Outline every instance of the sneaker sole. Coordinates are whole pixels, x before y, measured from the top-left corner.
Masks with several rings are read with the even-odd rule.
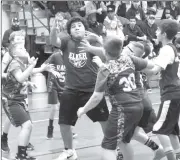
[[[10,153],[10,149],[9,151],[5,151],[1,149],[2,152],[5,153]]]
[[[54,137],[51,138],[47,137],[45,138],[48,140],[54,139]]]

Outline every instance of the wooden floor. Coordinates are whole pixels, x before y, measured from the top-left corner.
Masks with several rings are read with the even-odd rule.
[[[49,108],[47,106],[47,93],[42,93],[40,94],[34,94],[29,97],[29,103],[31,116],[34,124],[31,139],[31,143],[35,146],[35,150],[29,153],[39,159],[37,160],[52,160],[56,158],[63,149],[63,144],[57,119],[58,110],[57,109],[56,119],[54,123],[54,140],[47,140],[46,138],[48,121],[48,117],[49,113],[48,112]],[[79,135],[74,141],[74,145],[77,151],[80,160],[100,160],[101,149],[100,146],[103,136],[100,126],[97,122],[93,124],[85,115],[78,121],[74,130]],[[135,141],[132,141],[133,146],[135,155],[135,160],[152,160],[153,154],[151,150]],[[10,130],[9,137],[9,144],[11,151],[10,155],[3,154],[4,157],[9,157],[9,159],[13,158],[17,151],[17,139],[20,128],[15,128],[12,126]],[[158,89],[154,89],[153,93],[149,94],[153,103],[153,106],[156,111],[158,110],[160,100],[159,99],[159,93]],[[4,113],[2,113],[2,124],[6,117]],[[157,138],[154,136],[151,137],[158,142]]]

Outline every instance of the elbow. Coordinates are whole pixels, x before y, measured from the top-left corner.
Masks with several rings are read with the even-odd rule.
[[[95,102],[98,104],[102,99],[103,99],[104,95],[103,93],[97,93],[95,92],[93,97]]]

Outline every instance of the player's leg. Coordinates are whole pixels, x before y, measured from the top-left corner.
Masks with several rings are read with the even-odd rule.
[[[175,133],[176,131],[175,132],[176,125],[178,122],[180,111],[180,107],[177,105],[178,101],[178,100],[169,100],[161,103],[158,115],[158,119],[156,123],[153,128],[153,133],[157,134],[160,141],[164,149],[166,156],[168,160],[174,160],[176,159],[172,144],[171,145],[171,140],[169,136],[169,135]]]
[[[33,160],[37,159],[33,157],[29,157],[27,154],[27,147],[29,143],[30,138],[32,130],[32,124],[31,119],[28,112],[26,110],[24,104],[20,103],[13,103],[9,105],[9,112],[11,116],[11,118],[10,119],[12,124],[16,126],[16,127],[21,126],[21,130],[19,134],[18,145],[18,149],[16,157],[17,160],[30,160],[35,159]]]
[[[49,139],[53,138],[53,132],[54,128],[53,124],[56,111],[56,107],[58,104],[58,97],[57,93],[58,94],[56,90],[54,89],[52,89],[51,92],[48,93],[48,100],[49,116],[49,122],[47,134],[47,139]]]
[[[77,91],[71,90],[64,90],[61,96],[61,105],[59,111],[59,120],[60,130],[64,145],[65,150],[61,153],[57,159],[66,159],[70,156],[72,160],[76,160],[77,159],[77,155],[75,150],[73,146],[72,128],[71,126],[74,126],[77,120],[77,113],[78,107],[79,109],[78,102],[79,100]]]

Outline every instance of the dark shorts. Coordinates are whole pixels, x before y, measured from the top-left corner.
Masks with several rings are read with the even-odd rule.
[[[27,106],[25,102],[11,102],[7,101],[5,102],[4,100],[3,105],[3,107],[6,114],[13,126],[14,125],[16,127],[22,126],[21,125],[29,120],[31,121],[30,115],[27,109]]]
[[[77,116],[77,112],[80,107],[83,107],[90,98],[92,94],[92,92],[84,92],[75,90],[67,89],[66,91],[65,89],[61,97],[61,106],[59,112],[59,124],[75,125],[78,118]],[[88,112],[87,111],[87,115],[93,122],[102,121],[107,121],[109,114],[105,98],[103,98],[101,102],[93,109]]]
[[[153,128],[153,133],[157,134],[168,135],[172,134],[175,135],[179,135],[179,125],[178,125],[180,113],[180,99],[175,99],[173,100],[165,101],[161,103],[158,114],[157,118],[157,122],[155,124]]]
[[[48,104],[58,104],[56,103],[60,102],[61,97],[62,93],[62,91],[57,91],[56,89],[52,89],[51,92],[48,92]]]
[[[121,105],[117,106],[113,106],[111,111],[107,122],[107,126],[104,134],[104,138],[102,144],[102,148],[108,149],[110,150],[114,150],[117,148],[118,144],[122,142],[125,143],[129,143],[134,133],[135,128],[137,127],[141,118],[143,111],[142,103],[134,103],[136,104]]]
[[[150,119],[152,122],[152,118],[154,118],[155,117],[150,118],[151,116],[151,114],[153,111],[151,100],[150,100],[146,91],[142,91],[142,104],[144,108],[143,113],[143,114],[140,121],[138,126],[143,128],[143,129],[147,127],[149,123]]]

